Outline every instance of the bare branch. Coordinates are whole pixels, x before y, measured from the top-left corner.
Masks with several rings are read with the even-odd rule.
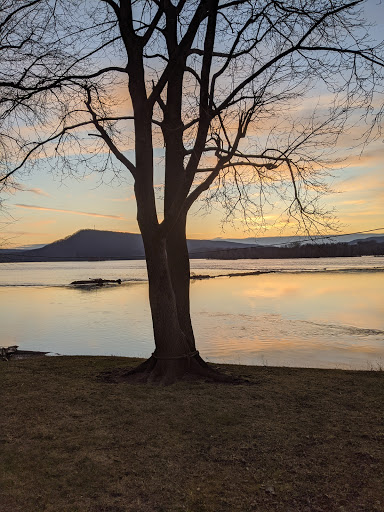
[[[84,102],[92,118],[92,122],[96,129],[99,131],[100,135],[116,158],[131,172],[134,177],[136,177],[137,170],[134,164],[118,149],[105,129],[101,124],[95,112],[92,108],[92,100],[90,88],[86,90],[87,96],[87,100]]]

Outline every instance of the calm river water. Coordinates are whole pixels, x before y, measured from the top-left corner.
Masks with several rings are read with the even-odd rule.
[[[192,260],[192,273],[217,275],[258,270],[274,272],[252,276],[226,277],[192,281],[191,290],[192,315],[198,347],[203,357],[210,361],[246,364],[257,364],[332,368],[377,369],[384,366],[384,257],[272,260]],[[25,350],[41,350],[62,354],[114,355],[148,357],[154,348],[144,261],[108,261],[104,262],[0,263],[0,345],[18,345]],[[122,285],[86,290],[67,286],[71,281],[98,277],[123,280]]]

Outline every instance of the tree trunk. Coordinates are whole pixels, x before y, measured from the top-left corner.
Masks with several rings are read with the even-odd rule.
[[[155,343],[155,350],[150,358],[133,370],[119,372],[109,376],[114,380],[120,380],[138,382],[156,382],[164,384],[170,384],[186,375],[195,375],[217,381],[232,381],[229,377],[223,375],[209,367],[200,356],[195,347],[193,333],[189,311],[189,264],[188,253],[186,249],[185,224],[182,230],[180,224],[168,241],[159,235],[160,230],[150,226],[145,221],[141,228],[146,257],[149,287],[149,295]],[[183,258],[177,258],[178,249],[184,247]]]
[[[195,352],[196,348],[194,335],[190,313],[190,264],[186,236],[186,216],[180,216],[176,224],[167,238],[167,250],[168,262],[173,290],[175,295],[179,324],[187,339],[190,350]]]
[[[160,239],[148,240],[143,237],[145,249],[149,284],[149,297],[151,309],[154,334],[156,346],[155,355],[160,358],[174,358],[189,354],[189,346],[185,335],[180,327],[175,296],[169,271],[165,239]]]
[[[146,380],[161,380],[166,383],[171,382],[180,377],[186,371],[186,364],[191,356],[191,350],[186,336],[180,327],[176,302],[176,297],[173,289],[168,260],[166,240],[160,233],[160,229],[155,214],[154,197],[149,197],[145,183],[137,182],[135,186],[135,191],[137,199],[138,211],[137,218],[142,235],[145,252],[149,287],[149,297],[155,343],[155,350],[151,357],[143,366],[138,368],[139,372],[144,371]]]

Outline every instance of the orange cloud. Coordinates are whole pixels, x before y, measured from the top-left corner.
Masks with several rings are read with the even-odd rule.
[[[343,217],[352,217],[371,216],[380,216],[381,212],[379,212],[376,210],[369,210],[371,211],[367,211],[349,212],[343,213]]]
[[[382,163],[382,150],[381,146],[376,148],[372,149],[361,154],[356,155],[356,154],[348,156],[348,158],[342,163],[350,167],[371,167],[376,166]]]
[[[367,201],[362,199],[359,199],[355,200],[350,200],[342,201],[341,204],[344,205],[360,205],[368,203],[367,202]]]
[[[42,190],[43,189],[35,188],[23,188],[24,191],[31,192],[38,195],[47,196],[45,197],[50,197],[50,195]]]
[[[31,192],[35,194],[43,196],[50,197],[50,195],[41,189],[39,188],[29,188],[22,184],[18,183],[14,185],[16,191],[17,190],[18,191]]]
[[[376,195],[378,193],[384,189],[384,180],[381,174],[376,173],[359,175],[348,178],[335,184],[334,188],[339,192],[357,192],[361,193],[364,191],[374,191]]]
[[[89,216],[96,217],[109,218],[119,220],[126,220],[124,217],[115,215],[109,215],[97,213],[85,212],[71,210],[51,208],[33,205],[19,204],[14,204],[14,206],[21,208],[32,209],[44,211],[50,211],[64,213],[68,213],[72,214]]]
[[[131,195],[131,196],[123,198],[112,198],[109,200],[116,202],[125,202],[130,201],[135,199],[135,195]]]
[[[11,182],[6,189],[7,192],[14,195],[15,194],[20,191],[25,192],[31,192],[35,194],[43,196],[50,197],[50,195],[41,189],[39,188],[29,188],[26,186],[20,183],[16,182]]]

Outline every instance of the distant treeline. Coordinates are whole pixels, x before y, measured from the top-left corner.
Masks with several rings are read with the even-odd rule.
[[[307,244],[303,245],[297,244],[292,244],[280,247],[263,246],[257,247],[247,247],[239,249],[226,249],[191,255],[193,257],[216,259],[274,259],[297,258],[343,257],[354,257],[368,255],[384,255],[384,243],[378,243],[374,241],[363,241],[353,244],[341,243]]]

